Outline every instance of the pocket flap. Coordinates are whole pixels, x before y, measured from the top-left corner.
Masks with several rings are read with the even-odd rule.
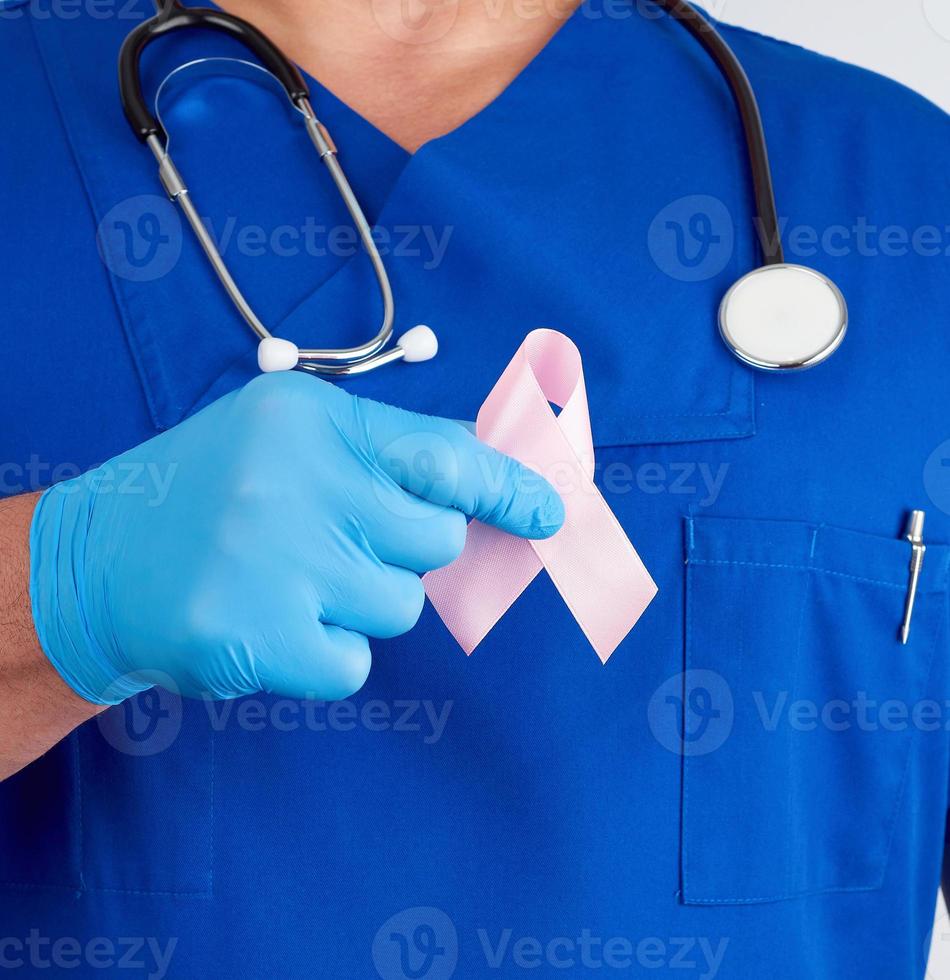
[[[725,518],[703,516],[687,518],[686,548],[688,561],[695,564],[732,564],[805,570],[852,577],[870,584],[907,590],[910,545],[898,537],[891,538],[831,526],[774,520]],[[919,586],[919,591],[930,592],[947,590],[950,545],[927,545]]]

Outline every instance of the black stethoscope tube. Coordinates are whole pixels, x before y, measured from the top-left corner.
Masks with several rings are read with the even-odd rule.
[[[137,27],[126,38],[121,49],[118,62],[120,95],[125,116],[138,139],[143,142],[155,134],[165,143],[168,137],[161,124],[148,107],[142,91],[140,65],[144,49],[155,40],[181,30],[194,28],[209,29],[229,35],[249,49],[267,70],[277,78],[294,104],[309,98],[309,89],[299,70],[266,35],[245,20],[212,8],[186,8],[177,0],[160,3],[157,15]]]
[[[766,138],[759,108],[750,80],[735,54],[712,24],[698,11],[684,0],[655,0],[658,4],[683,25],[705,48],[728,82],[738,107],[746,139],[756,204],[756,214],[760,224],[760,241],[765,265],[783,264],[785,260],[781,237]]]

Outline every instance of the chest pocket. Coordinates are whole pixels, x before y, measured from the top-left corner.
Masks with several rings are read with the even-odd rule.
[[[909,759],[919,732],[933,728],[935,703],[924,700],[936,645],[945,639],[948,547],[928,546],[908,646],[898,639],[908,581],[909,543],[830,527],[800,523],[706,518],[688,518],[686,530],[686,666],[684,698],[684,772],[681,871],[683,901],[687,904],[740,904],[772,902],[821,892],[871,890],[882,884]]]

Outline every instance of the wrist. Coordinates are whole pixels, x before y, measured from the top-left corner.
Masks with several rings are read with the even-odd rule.
[[[30,524],[39,494],[0,499],[0,780],[5,779],[32,761],[76,727],[96,715],[102,708],[83,699],[67,686],[42,651],[34,627],[28,586],[30,565],[29,544]]]
[[[85,701],[98,705],[115,704],[149,687],[117,667],[110,650],[115,640],[99,627],[109,619],[101,614],[106,597],[103,556],[96,556],[89,547],[90,535],[95,510],[99,471],[94,470],[77,478],[55,485],[43,493],[35,507],[30,528],[30,602],[34,626],[39,643],[49,662],[65,683]]]

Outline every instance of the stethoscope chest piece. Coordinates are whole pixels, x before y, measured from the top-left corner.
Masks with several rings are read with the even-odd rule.
[[[720,306],[719,329],[725,344],[744,363],[764,371],[785,371],[805,369],[824,362],[838,349],[845,335],[848,323],[848,309],[842,293],[832,281],[817,271],[799,265],[775,264],[757,269],[740,279],[727,293]]]

